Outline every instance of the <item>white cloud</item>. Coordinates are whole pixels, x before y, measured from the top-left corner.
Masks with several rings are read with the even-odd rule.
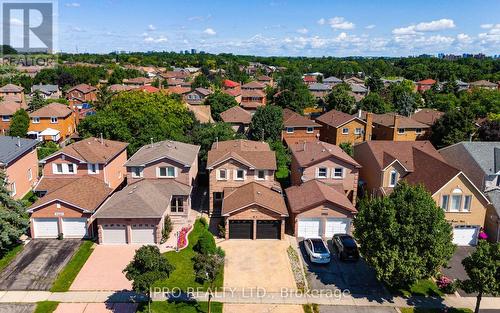
[[[87,31],[82,28],[77,26],[71,26],[70,29],[71,31],[76,32],[84,32]]]
[[[216,31],[214,29],[210,28],[206,28],[203,32],[205,34],[211,36],[216,35]]]
[[[468,44],[472,42],[473,41],[471,37],[468,35],[463,33],[459,33],[461,34],[458,34],[456,39],[457,39],[458,42],[464,44]]]
[[[417,33],[414,26],[407,26],[409,27],[404,27],[393,29],[392,32],[395,35],[413,35],[417,34]]]
[[[342,17],[333,17],[328,20],[328,23],[332,29],[337,29],[346,30],[353,29],[355,26],[355,24],[344,19],[346,18]]]
[[[10,21],[10,25],[15,26],[23,26],[23,22],[19,19],[15,18],[11,18]]]
[[[156,27],[154,25],[150,24],[149,24],[147,28],[149,32],[150,31],[155,31],[156,29]]]
[[[481,24],[480,27],[484,29],[489,29],[493,27],[495,25],[493,24]]]
[[[416,35],[420,33],[437,31],[441,30],[450,29],[456,27],[454,21],[450,19],[442,19],[429,22],[422,22],[415,25],[411,25],[406,27],[402,27],[393,29],[392,32],[395,35]]]
[[[321,18],[316,22],[320,25],[324,25],[326,22],[327,21],[323,18]]]
[[[144,38],[144,42],[149,43],[161,43],[166,42],[169,40],[164,36],[160,36],[155,38],[151,36],[147,36]]]
[[[307,34],[309,32],[307,28],[299,28],[301,29],[297,29],[297,32],[301,34]]]
[[[73,2],[71,3],[65,3],[65,7],[71,7],[76,8],[80,7],[80,3]]]
[[[364,28],[369,29],[373,29],[377,26],[373,24],[369,25],[368,25]]]

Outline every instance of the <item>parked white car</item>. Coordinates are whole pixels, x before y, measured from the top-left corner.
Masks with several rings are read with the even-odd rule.
[[[326,264],[330,262],[330,258],[331,256],[328,247],[324,241],[320,238],[309,238],[304,240],[304,246],[307,253],[312,263]]]

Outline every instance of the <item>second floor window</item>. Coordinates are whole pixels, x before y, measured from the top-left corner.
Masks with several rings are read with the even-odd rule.
[[[287,133],[294,133],[294,128],[292,127],[287,127],[286,130]]]
[[[33,117],[32,120],[33,123],[36,124],[40,123],[40,117]]]
[[[227,170],[225,169],[220,169],[218,170],[217,171],[217,179],[220,180],[226,180],[228,179],[227,174]]]
[[[244,180],[245,178],[245,171],[242,169],[237,169],[235,174],[236,174],[234,179],[237,180]]]
[[[405,133],[405,129],[403,128],[398,128],[397,130],[398,134],[404,134]]]
[[[58,123],[58,118],[56,117],[51,117],[51,123],[54,124]]]
[[[28,181],[31,181],[33,179],[33,175],[32,170],[30,167],[27,171],[27,175]]]
[[[265,180],[266,175],[265,174],[265,170],[257,170],[257,179],[260,180]]]
[[[333,177],[334,178],[343,178],[343,168],[339,167],[340,168],[334,168]]]
[[[133,167],[131,173],[132,171],[132,177],[135,178],[139,178],[143,176],[143,171],[141,167]]]
[[[327,178],[327,172],[328,172],[327,168],[321,167],[323,168],[318,168],[317,174],[317,178]]]
[[[349,134],[349,128],[342,128],[342,134]]]
[[[6,121],[4,122],[10,121],[10,116],[8,115],[3,115],[2,117],[2,121]]]
[[[88,173],[91,174],[98,174],[99,172],[99,165],[95,163],[89,163],[88,166]]]
[[[397,181],[398,175],[397,171],[394,171],[394,170],[390,172],[390,176],[389,187],[394,187],[396,185]]]
[[[171,212],[181,213],[184,212],[184,208],[183,206],[184,202],[183,197],[179,196],[173,196],[171,200]]]
[[[306,132],[307,133],[313,133],[314,132],[314,128],[312,127],[307,127]]]
[[[53,174],[75,174],[76,172],[75,164],[69,163],[54,163],[53,165],[52,163],[53,170]]]
[[[164,177],[171,178],[175,177],[175,168],[170,166],[168,167],[159,167],[158,170],[158,177]]]
[[[362,129],[360,128],[355,128],[354,134],[355,132],[356,135],[360,135],[362,133]]]

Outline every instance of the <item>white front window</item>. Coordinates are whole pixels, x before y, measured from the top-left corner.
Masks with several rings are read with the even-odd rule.
[[[312,127],[307,127],[306,132],[307,133],[313,133],[314,132],[314,128]]]
[[[259,180],[265,180],[266,178],[266,171],[264,170],[257,170],[257,172],[256,179]]]
[[[342,134],[349,134],[349,128],[342,128]]]
[[[355,128],[355,132],[353,132],[357,135],[360,135],[362,133],[362,129],[360,128]]]
[[[58,123],[58,118],[56,117],[51,117],[51,123],[54,124]]]
[[[317,178],[327,178],[328,176],[328,172],[327,168],[323,167],[317,169]]]
[[[242,169],[238,169],[236,170],[235,171],[235,175],[234,180],[245,180],[245,171]]]
[[[333,178],[343,178],[343,168],[339,167],[338,168],[334,168],[333,174]]]
[[[89,163],[88,166],[88,173],[91,174],[98,174],[99,172],[99,164],[95,163]]]
[[[69,163],[54,163],[52,164],[53,170],[53,174],[75,174],[76,171],[75,164]]]
[[[132,173],[131,177],[132,176],[134,178],[139,178],[143,176],[143,171],[142,167],[133,167],[131,171]]]
[[[172,178],[176,176],[175,174],[176,174],[175,168],[171,166],[167,166],[169,167],[159,167],[157,172],[157,176],[159,177],[168,178]]]
[[[32,119],[32,123],[36,124],[40,123],[40,117],[33,117]]]
[[[31,181],[33,178],[32,170],[33,169],[29,168],[28,167],[27,174],[28,181]]]
[[[11,196],[15,196],[17,192],[16,185],[15,181],[14,183],[13,181],[11,184],[11,193],[10,191]]]
[[[404,134],[405,133],[405,129],[403,128],[398,128],[397,130],[398,134]]]
[[[8,115],[3,115],[2,117],[2,121],[6,122],[9,121],[10,121],[10,116]]]
[[[228,179],[227,174],[227,170],[225,169],[218,169],[217,172],[217,179],[220,180],[226,180]]]
[[[450,195],[442,195],[441,200],[441,208],[446,211],[448,210],[449,196]]]
[[[395,186],[397,182],[397,178],[398,174],[397,171],[394,170],[390,172],[390,178],[389,187],[393,187]]]
[[[468,195],[464,197],[464,202],[463,211],[465,212],[469,212],[471,211],[471,207],[472,197],[471,195]]]
[[[286,132],[292,134],[290,133],[294,133],[294,128],[292,127],[287,127],[286,130]]]

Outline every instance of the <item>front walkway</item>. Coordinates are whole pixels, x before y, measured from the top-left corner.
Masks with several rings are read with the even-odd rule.
[[[141,246],[135,245],[97,245],[89,258],[78,274],[70,288],[71,291],[90,291],[109,290],[113,291],[117,290],[132,290],[132,285],[122,272],[124,268],[128,265],[133,258],[135,251]]]
[[[54,313],[135,313],[138,305],[133,303],[60,303]]]

